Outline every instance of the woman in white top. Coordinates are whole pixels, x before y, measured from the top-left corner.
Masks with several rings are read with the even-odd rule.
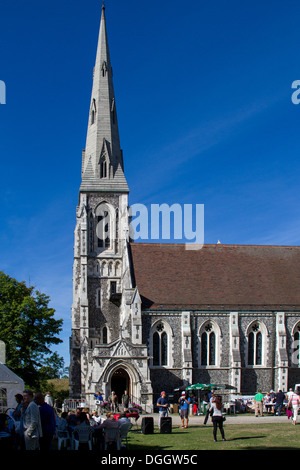
[[[292,421],[294,425],[296,425],[297,415],[298,417],[298,412],[300,404],[300,396],[298,392],[298,390],[292,394],[291,396],[290,394],[288,405],[288,409],[291,405],[293,409],[293,417]]]
[[[218,441],[217,440],[217,428],[219,427],[220,432],[222,437],[222,441],[226,441],[223,426],[223,416],[222,412],[223,408],[222,400],[221,396],[216,396],[214,400],[210,405],[210,411],[212,416],[213,428],[213,432],[214,442]]]

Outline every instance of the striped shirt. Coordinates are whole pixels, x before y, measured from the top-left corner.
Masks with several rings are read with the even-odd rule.
[[[300,396],[298,394],[294,393],[290,396],[289,402],[292,406],[296,406],[300,404]]]

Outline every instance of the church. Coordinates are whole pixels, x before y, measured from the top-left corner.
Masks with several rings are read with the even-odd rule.
[[[206,245],[197,250],[187,250],[184,244],[131,242],[130,233],[130,221],[128,203],[129,188],[126,180],[120,141],[105,18],[105,9],[103,5],[94,71],[85,149],[82,153],[82,168],[74,238],[72,329],[70,343],[70,398],[83,400],[92,407],[95,393],[100,391],[107,398],[113,390],[120,398],[126,388],[134,402],[141,404],[147,411],[151,411],[162,389],[171,395],[175,388],[194,383],[225,383],[234,386],[239,394],[254,394],[259,388],[265,391],[281,389],[285,391],[300,381],[299,337],[300,325],[300,246]]]

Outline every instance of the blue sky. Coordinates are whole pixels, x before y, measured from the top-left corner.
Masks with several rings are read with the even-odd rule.
[[[300,79],[299,32],[300,4],[298,0],[276,1],[263,0],[239,1],[163,0],[159,2],[106,0],[106,15],[121,142],[124,156],[126,177],[130,188],[130,203],[205,204],[205,243],[248,244],[299,245],[300,213],[299,190],[300,106],[292,104],[292,81]],[[1,55],[0,78],[6,85],[6,105],[0,105],[1,205],[0,232],[0,269],[19,280],[23,280],[49,295],[57,318],[64,318],[63,344],[56,349],[69,365],[68,340],[71,328],[73,238],[81,168],[81,153],[85,143],[92,80],[102,3],[97,0],[54,0],[50,2],[1,0],[0,32]]]

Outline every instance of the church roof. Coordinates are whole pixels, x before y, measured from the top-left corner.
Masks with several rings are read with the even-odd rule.
[[[300,246],[224,245],[204,245],[202,249],[196,250],[186,250],[184,244],[173,244],[131,243],[132,268],[135,282],[143,301],[143,309],[185,309],[226,310],[230,309],[269,310],[300,310]]]
[[[24,383],[22,379],[13,372],[5,365],[2,363],[0,363],[0,386],[4,386],[4,384],[22,384],[24,387]]]

